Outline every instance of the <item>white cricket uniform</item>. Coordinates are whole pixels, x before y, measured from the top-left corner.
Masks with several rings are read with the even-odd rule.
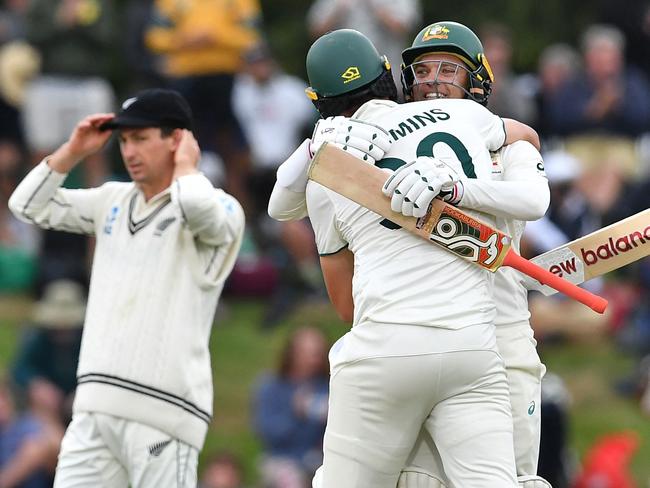
[[[530,324],[526,289],[520,272],[508,267],[502,267],[495,274],[494,296],[498,313],[495,319],[498,349],[504,361],[508,378],[514,428],[514,444],[518,476],[536,475],[539,453],[541,380],[545,371],[536,350],[536,344]],[[465,182],[465,193],[460,203],[460,207],[476,209],[496,215],[498,228],[511,236],[513,248],[519,253],[520,242],[526,221],[540,218],[546,211],[549,201],[548,183],[544,173],[542,157],[532,145],[522,140],[500,149],[493,157],[493,181],[474,180]],[[432,453],[431,443],[423,439],[430,437],[423,431],[407,464],[407,469],[422,468],[440,478],[445,479],[436,452]]]
[[[527,293],[521,273],[511,268],[503,267],[495,274],[494,298],[497,304],[497,316],[495,320],[498,348],[504,360],[508,378],[514,428],[514,444],[518,476],[537,475],[541,421],[541,381],[545,371],[536,349],[537,344],[530,323],[530,313],[528,309]],[[501,176],[503,181],[523,181],[529,184],[512,193],[505,191],[510,205],[517,205],[513,194],[520,197],[524,214],[512,212],[520,218],[497,217],[497,226],[513,237],[512,246],[518,253],[526,221],[540,218],[546,211],[549,200],[548,183],[544,173],[541,155],[533,146],[525,142],[518,142],[503,148],[500,152],[502,171]],[[525,215],[525,211],[532,211],[533,215]],[[495,206],[507,207],[497,202]]]
[[[448,478],[463,487],[516,486],[508,389],[502,361],[497,352],[493,321],[495,313],[490,273],[401,229],[392,229],[382,218],[312,181],[307,185],[307,205],[321,256],[349,247],[355,257],[353,284],[354,312],[353,328],[334,345],[330,353],[331,378],[328,422],[324,443],[323,488],[393,487],[423,424],[436,440]],[[474,102],[463,100],[437,100],[398,105],[392,102],[375,100],[363,105],[354,117],[380,125],[391,134],[395,142],[379,165],[394,168],[425,154],[445,159],[464,178],[491,178],[491,161],[485,146],[495,150],[503,144],[505,136],[502,120]]]
[[[212,416],[212,375],[208,344],[214,315],[223,285],[234,264],[241,242],[244,226],[243,210],[235,199],[212,186],[202,174],[188,175],[176,179],[169,188],[147,201],[134,183],[111,182],[97,188],[73,190],[59,188],[65,178],[43,162],[29,173],[16,189],[8,204],[16,216],[45,228],[94,235],[96,240],[90,287],[78,369],[78,384],[73,409],[73,420],[64,438],[57,471],[56,486],[120,486],[119,480],[127,475],[132,484],[138,478],[137,486],[174,486],[178,477],[192,482],[193,477],[179,474],[179,470],[196,471],[196,455],[202,447]],[[99,481],[115,472],[119,472],[114,485]],[[109,418],[126,420],[125,426],[117,429]],[[158,461],[157,468],[146,468],[147,463]],[[137,474],[144,471],[150,473],[140,479]],[[152,441],[148,446],[142,443],[144,438]],[[170,439],[177,447],[159,447],[169,445]]]

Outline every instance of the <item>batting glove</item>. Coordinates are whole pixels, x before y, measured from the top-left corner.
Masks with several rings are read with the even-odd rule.
[[[393,211],[401,213],[406,216],[423,217],[426,213],[431,202],[437,196],[452,204],[457,204],[462,197],[464,187],[455,170],[439,159],[423,156],[397,169],[388,179],[383,186],[382,191],[385,195],[391,198],[391,207]]]
[[[324,142],[331,143],[360,159],[372,164],[381,159],[391,146],[392,140],[387,132],[382,128],[366,122],[341,116],[337,116],[319,120],[315,127],[311,140],[310,149],[312,156],[318,151]]]

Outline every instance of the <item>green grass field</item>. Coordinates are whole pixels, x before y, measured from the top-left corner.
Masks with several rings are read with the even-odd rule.
[[[306,305],[298,309],[284,325],[266,332],[259,326],[263,311],[263,303],[259,301],[240,301],[228,300],[213,330],[211,345],[213,356],[215,391],[215,418],[210,430],[202,457],[202,463],[212,454],[221,450],[232,451],[242,459],[249,483],[255,481],[255,465],[259,450],[259,443],[250,429],[250,394],[256,378],[264,369],[273,367],[288,331],[297,326],[309,324],[322,327],[333,341],[347,330],[327,305]],[[543,357],[548,369],[564,378],[571,394],[570,446],[579,460],[592,443],[602,435],[628,430],[636,431],[642,442],[634,458],[631,469],[640,488],[650,487],[650,420],[640,412],[636,401],[621,398],[614,393],[612,384],[631,370],[633,361],[619,353],[607,340],[583,345],[570,344],[546,345],[543,350]],[[0,370],[4,370],[12,359],[21,324],[29,313],[29,302],[23,298],[1,298],[0,303]]]

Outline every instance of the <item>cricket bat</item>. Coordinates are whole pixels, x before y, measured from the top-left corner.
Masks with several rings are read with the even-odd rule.
[[[408,217],[393,211],[390,206],[390,201],[382,192],[382,187],[389,175],[377,167],[369,164],[334,146],[325,143],[314,156],[309,171],[309,178],[318,183],[391,221],[416,235],[441,246],[450,252],[488,270],[493,272],[502,266],[510,266],[533,278],[542,284],[547,285],[588,306],[599,313],[603,313],[607,306],[606,300],[521,257],[511,247],[511,238],[493,227],[438,199],[434,199],[427,214],[423,218]]]
[[[650,208],[580,238],[535,257],[531,259],[532,262],[556,275],[577,285],[596,277],[614,270],[650,255]],[[540,291],[546,295],[552,295],[557,291],[552,288],[544,285],[535,280],[526,280],[526,284],[529,288]]]

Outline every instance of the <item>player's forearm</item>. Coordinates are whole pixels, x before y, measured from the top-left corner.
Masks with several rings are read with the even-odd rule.
[[[506,132],[506,139],[504,144],[510,144],[522,140],[531,143],[538,150],[542,149],[539,137],[536,131],[529,126],[518,121],[511,119],[503,118]]]
[[[354,316],[354,305],[352,284],[354,269],[354,255],[349,249],[345,248],[333,254],[320,257],[321,267],[329,298],[334,308],[341,320],[352,323]]]
[[[289,221],[302,219],[308,215],[306,203],[306,197],[304,192],[300,193],[294,192],[283,187],[276,183],[270,197],[267,212],[272,218],[279,221]]]
[[[65,174],[69,173],[81,160],[82,158],[77,155],[72,153],[69,148],[69,144],[66,142],[59,147],[53,154],[46,158],[46,162],[49,167],[58,173]]]
[[[458,206],[481,211],[498,217],[528,221],[537,220],[545,214],[550,201],[550,194],[547,181],[541,177],[534,180],[514,181],[495,181],[472,179],[464,180],[464,194]]]
[[[8,205],[13,214],[20,219],[32,223],[47,206],[67,176],[56,171],[45,162],[42,162],[33,169],[27,175],[19,184],[14,191],[9,200]]]
[[[207,178],[198,172],[177,178],[172,185],[172,201],[178,205],[191,233],[207,244],[216,245],[234,241],[239,234],[244,224],[243,210],[237,201],[232,197],[224,192],[216,191]]]
[[[268,209],[268,214],[273,218],[280,221],[298,220],[307,216],[305,190],[307,183],[307,174],[311,157],[309,148],[310,140],[306,139],[280,166],[277,171],[277,178],[269,200]]]

